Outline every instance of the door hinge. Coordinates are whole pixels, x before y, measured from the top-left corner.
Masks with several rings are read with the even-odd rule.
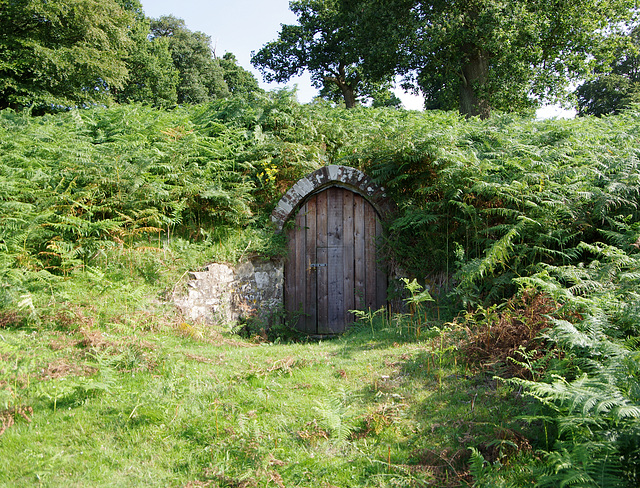
[[[310,268],[316,268],[323,267],[327,267],[327,263],[312,263],[311,265],[310,263]]]

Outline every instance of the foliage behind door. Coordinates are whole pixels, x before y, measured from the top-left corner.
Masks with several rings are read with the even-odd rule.
[[[285,306],[291,317],[297,317],[296,328],[310,334],[336,334],[344,332],[346,325],[355,320],[350,310],[378,309],[386,303],[387,276],[378,264],[376,240],[382,233],[382,228],[373,206],[361,196],[345,188],[331,187],[309,198],[297,213],[293,228],[288,231],[289,254],[285,269]]]

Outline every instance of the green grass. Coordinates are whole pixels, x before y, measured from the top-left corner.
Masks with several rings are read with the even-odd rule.
[[[79,330],[7,329],[0,331],[0,377],[6,430],[0,437],[0,485],[5,486],[331,486],[460,486],[471,480],[468,473],[469,447],[476,447],[487,456],[495,439],[514,441],[518,427],[513,418],[525,408],[521,399],[486,375],[472,375],[467,365],[458,364],[452,351],[438,355],[439,340],[414,341],[390,328],[363,326],[344,337],[327,341],[289,344],[255,343],[193,324],[167,324],[155,330],[116,331],[112,328],[87,328]],[[506,462],[514,455],[505,448],[501,461]]]

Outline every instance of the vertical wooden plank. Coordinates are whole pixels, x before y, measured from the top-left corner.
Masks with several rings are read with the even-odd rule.
[[[343,237],[344,245],[343,249],[344,257],[343,267],[344,273],[343,279],[344,285],[344,321],[345,325],[354,321],[354,315],[348,311],[355,309],[354,261],[354,193],[346,190],[343,193]]]
[[[328,312],[327,329],[325,333],[335,334],[344,332],[345,326],[344,287],[344,270],[343,265],[344,261],[343,252],[343,246],[327,247],[328,273],[327,271],[328,283],[328,293],[329,297],[328,304]]]
[[[354,283],[355,309],[362,310],[366,310],[365,293],[366,278],[365,261],[365,213],[364,208],[365,202],[364,198],[359,195],[354,195],[354,229],[353,233],[354,239]]]
[[[344,286],[343,255],[342,251],[343,241],[343,194],[345,189],[334,187],[326,190],[327,196],[327,242],[328,252],[327,256],[328,274],[328,320],[327,327],[331,333],[340,333],[344,327]]]
[[[295,289],[296,276],[295,275],[295,261],[296,233],[295,228],[287,229],[287,237],[288,255],[285,263],[284,274],[285,283],[284,292],[285,309],[286,309],[288,317],[291,321],[296,308],[295,301],[296,300]],[[298,323],[291,323],[297,327]]]
[[[327,247],[337,247],[343,245],[343,233],[342,226],[343,222],[342,215],[343,208],[342,193],[344,190],[340,188],[330,188],[326,190],[327,198],[327,209],[328,213],[327,218]]]
[[[326,192],[321,192],[316,197],[316,211],[317,215],[316,242],[316,247],[327,247],[327,194]]]
[[[317,275],[317,332],[321,334],[330,333],[329,322],[329,288],[328,265],[328,247],[316,247]]]
[[[316,255],[317,213],[316,196],[312,196],[307,202],[306,235],[305,264],[306,272],[305,303],[305,331],[308,333],[317,333],[317,268],[312,266],[316,264]]]
[[[306,260],[305,256],[306,248],[306,222],[307,206],[305,203],[296,216],[295,226],[296,232],[295,265],[295,277],[296,275],[295,289],[296,311],[303,314],[306,313],[305,307],[306,289]],[[304,314],[298,322],[300,329],[306,326],[306,318]],[[308,330],[304,329],[305,333]]]
[[[328,292],[328,279],[327,266],[328,262],[327,255],[327,236],[328,232],[327,227],[327,192],[325,191],[318,194],[316,198],[316,256],[315,263],[319,266],[316,268],[317,296],[317,332],[322,334],[325,329],[328,322],[328,305],[329,301]]]
[[[376,309],[385,306],[387,302],[387,290],[388,284],[386,268],[381,258],[379,250],[382,244],[383,232],[382,224],[379,218],[376,218],[376,297]]]
[[[376,310],[376,216],[373,208],[367,201],[365,204],[365,267],[366,271],[365,282],[365,298],[366,308]]]

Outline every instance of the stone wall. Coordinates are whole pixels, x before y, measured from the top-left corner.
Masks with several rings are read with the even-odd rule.
[[[175,304],[189,320],[214,324],[225,325],[236,323],[238,320],[255,317],[269,324],[274,314],[283,307],[283,264],[259,258],[252,258],[233,266],[226,264],[215,263],[208,265],[204,271],[190,273],[190,278],[186,285],[186,291],[175,292],[173,299]]]

